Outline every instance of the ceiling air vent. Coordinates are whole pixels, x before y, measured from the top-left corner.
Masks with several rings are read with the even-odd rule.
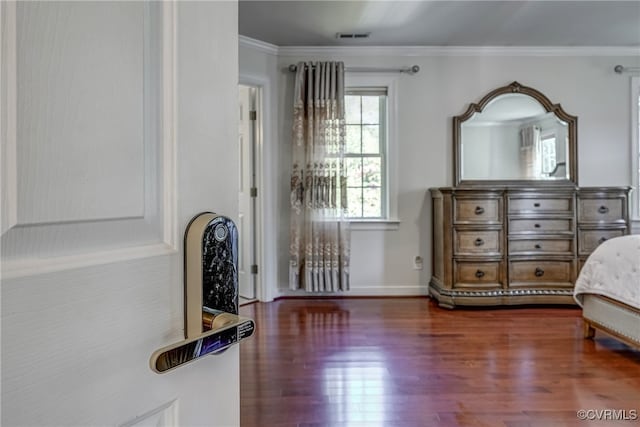
[[[362,39],[369,38],[371,33],[367,32],[368,33],[338,33],[336,34],[336,38],[341,39]]]

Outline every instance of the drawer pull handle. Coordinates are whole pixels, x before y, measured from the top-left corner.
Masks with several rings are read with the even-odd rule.
[[[605,242],[606,240],[607,242],[607,238],[605,237],[601,237],[598,241],[599,244],[601,244]]]
[[[534,203],[534,207],[538,208],[539,206],[540,208],[540,203]]]
[[[479,279],[484,277],[485,273],[483,271],[479,270],[477,270],[475,274],[476,277],[479,278]]]
[[[479,238],[477,238],[474,242],[475,246],[479,246],[477,247],[484,245],[484,243],[483,239]]]
[[[484,213],[485,211],[483,207],[479,206],[478,205],[475,209],[475,213],[476,215],[480,215]]]
[[[598,210],[599,213],[604,214],[608,213],[609,212],[609,208],[605,206],[600,206]]]
[[[535,244],[535,249],[540,249],[542,248],[540,244]]]
[[[544,270],[538,267],[535,269],[535,273],[534,273],[536,277],[542,277],[544,274]]]
[[[535,228],[540,228],[541,226],[541,225],[537,223],[535,224],[534,225]]]

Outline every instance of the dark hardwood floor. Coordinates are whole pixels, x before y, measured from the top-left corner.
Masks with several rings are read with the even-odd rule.
[[[257,334],[241,344],[241,427],[322,426],[410,427],[415,426],[490,426],[523,427],[640,425],[640,419],[623,421],[591,421],[578,419],[577,410],[625,410],[617,415],[629,418],[640,417],[640,352],[598,333],[595,341],[582,339],[581,311],[576,308],[442,309],[427,298],[391,298],[387,299],[294,299],[241,306],[240,314],[256,319]]]

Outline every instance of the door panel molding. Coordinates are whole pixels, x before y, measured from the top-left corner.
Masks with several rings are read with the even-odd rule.
[[[0,12],[2,69],[0,91],[0,134],[2,138],[2,158],[0,162],[2,182],[2,274],[4,278],[75,268],[133,258],[164,255],[178,252],[178,239],[176,187],[177,183],[175,122],[176,118],[176,2],[145,3],[143,12],[142,61],[143,75],[140,90],[143,123],[141,137],[135,144],[141,145],[133,151],[146,153],[139,167],[129,162],[128,169],[118,170],[114,167],[100,173],[125,173],[141,186],[141,191],[130,192],[137,200],[140,211],[130,210],[131,202],[137,202],[129,197],[125,208],[115,207],[111,214],[96,218],[96,209],[90,206],[83,208],[82,200],[73,207],[56,205],[55,193],[65,191],[56,187],[50,194],[46,189],[45,175],[38,176],[39,171],[21,169],[17,141],[18,106],[17,77],[18,61],[17,57],[18,7],[15,2],[3,2]],[[48,211],[20,221],[20,197],[36,197],[28,206],[40,205],[44,211],[49,206],[65,214],[48,217]],[[119,194],[127,188],[110,188],[109,193],[93,198],[101,204],[117,203]],[[18,194],[21,184],[26,190],[26,194]],[[114,164],[127,163],[116,160]],[[52,172],[60,172],[52,166]]]
[[[0,3],[0,30],[1,36],[0,53],[2,57],[0,73],[0,136],[3,142],[2,146],[0,167],[2,172],[0,177],[2,194],[1,225],[1,233],[3,234],[17,223],[17,190],[16,147],[16,115],[17,107],[16,90],[17,86],[16,73],[17,64],[16,39],[16,1],[9,1]]]
[[[129,422],[120,425],[119,427],[146,427],[150,426],[159,427],[178,427],[178,399],[166,403],[144,414],[137,417]]]

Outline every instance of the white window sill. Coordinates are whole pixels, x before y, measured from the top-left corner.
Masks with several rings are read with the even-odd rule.
[[[364,219],[362,220],[349,220],[351,230],[356,231],[383,230],[399,230],[400,220],[396,219]]]

